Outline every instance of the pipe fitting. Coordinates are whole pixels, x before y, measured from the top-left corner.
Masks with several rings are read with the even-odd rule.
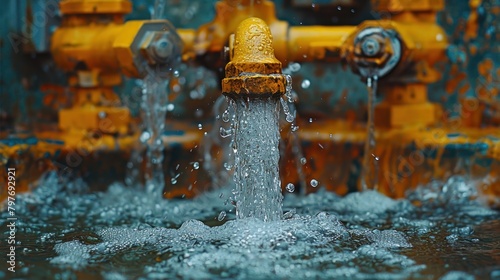
[[[345,42],[347,42],[342,51],[342,58],[350,65],[354,72],[359,74],[365,78],[373,76],[383,77],[395,68],[402,57],[402,47],[396,32],[390,29],[370,26],[362,29]]]
[[[226,78],[222,82],[222,91],[224,95],[234,98],[238,96],[263,98],[268,97],[273,97],[278,98],[285,93],[286,85],[286,80],[282,73],[282,65],[280,61],[275,58],[271,31],[264,21],[258,18],[252,17],[241,22],[237,29],[235,34],[231,36],[230,40],[229,53],[231,60],[225,67]]]

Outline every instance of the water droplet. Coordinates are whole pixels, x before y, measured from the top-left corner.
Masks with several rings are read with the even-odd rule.
[[[227,109],[223,112],[222,117],[223,122],[229,122],[229,113],[228,109]]]
[[[198,129],[201,130],[202,130],[203,126],[202,128],[202,124],[198,124]]]
[[[318,181],[316,179],[312,179],[310,182],[311,186],[314,187],[314,188],[318,186]]]
[[[223,165],[226,170],[229,171],[232,169],[232,165],[226,162],[223,164]]]
[[[288,183],[286,187],[286,190],[291,193],[292,192],[294,192],[295,188],[294,184],[290,183]]]
[[[199,162],[193,162],[193,167],[195,170],[199,169],[199,165],[200,167]]]
[[[232,135],[231,130],[232,129],[226,129],[228,130],[224,129],[226,128],[220,127],[220,135],[222,138],[226,138]]]
[[[312,123],[313,121],[313,119],[311,118],[309,118],[309,123]]]
[[[141,135],[140,137],[140,141],[143,143],[147,142],[151,137],[151,136],[150,132],[146,131],[144,131]]]
[[[218,222],[219,221],[225,220],[223,219],[226,217],[226,213],[225,211],[221,211],[219,214],[217,220],[218,218]]]
[[[283,219],[291,219],[295,214],[295,210],[290,210],[292,211],[289,211],[283,214]]]
[[[300,160],[300,163],[303,165],[305,165],[307,162],[306,158],[302,157]]]
[[[292,72],[296,72],[300,70],[301,66],[299,63],[291,63],[289,66],[289,67]]]
[[[166,107],[167,111],[173,111],[175,107],[175,105],[170,103],[170,105],[169,103]]]
[[[310,84],[311,84],[309,80],[307,79],[306,79],[302,81],[301,87],[304,89],[305,89],[309,88]]]

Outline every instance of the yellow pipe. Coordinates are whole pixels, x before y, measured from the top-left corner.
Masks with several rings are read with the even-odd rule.
[[[53,33],[51,44],[51,50],[54,60],[59,67],[66,71],[74,71],[78,64],[84,63],[87,69],[98,69],[102,72],[108,73],[112,72],[114,73],[120,71],[119,61],[114,54],[113,44],[118,35],[126,31],[123,25],[110,24],[106,25],[98,25],[71,27],[60,27]]]
[[[180,37],[183,43],[182,58],[185,61],[194,58],[196,54],[195,52],[194,45],[195,40],[196,36],[196,30],[192,29],[176,29],[176,30]]]
[[[338,60],[340,57],[340,49],[345,39],[356,30],[356,26],[293,26],[288,29],[288,34],[275,34],[275,36],[287,36],[287,50],[285,50],[287,54],[286,62],[294,61],[301,62],[319,60],[325,61],[334,60]],[[278,52],[283,51],[283,50],[278,50]]]

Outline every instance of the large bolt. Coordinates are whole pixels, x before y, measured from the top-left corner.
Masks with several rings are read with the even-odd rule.
[[[153,50],[156,56],[161,59],[163,60],[168,58],[172,53],[172,47],[166,39],[163,38],[154,43]]]
[[[364,55],[369,56],[367,57],[372,57],[378,54],[381,50],[381,46],[377,39],[376,39],[372,37],[366,37],[361,43],[361,49]]]

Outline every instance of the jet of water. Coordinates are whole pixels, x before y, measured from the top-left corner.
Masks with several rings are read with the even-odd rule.
[[[363,167],[361,177],[361,182],[363,191],[370,189],[378,189],[378,157],[375,150],[376,144],[375,134],[374,119],[374,109],[376,97],[377,86],[378,76],[375,75],[367,78],[368,96],[368,110],[367,133],[364,150]]]

